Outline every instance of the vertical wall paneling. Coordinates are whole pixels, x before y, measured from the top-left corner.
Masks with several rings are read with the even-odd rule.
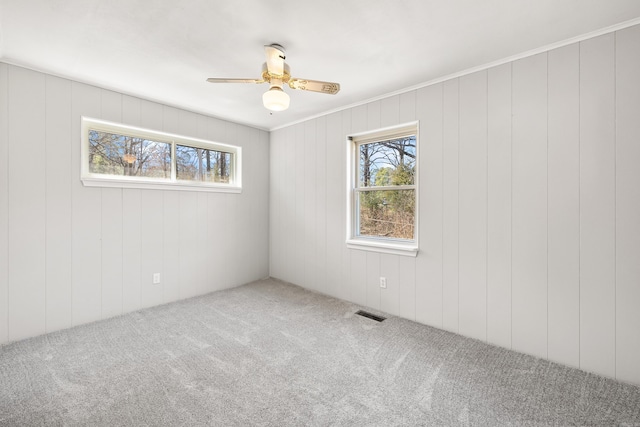
[[[162,106],[162,131],[169,133],[174,133],[176,134],[180,132],[180,123],[179,119],[180,115],[180,111],[176,108],[167,106]]]
[[[513,193],[512,208],[512,344],[514,349],[541,357],[547,357],[547,54],[543,53],[514,62],[512,80],[513,93],[512,176]]]
[[[268,189],[263,189],[263,180],[250,179],[246,184],[243,191],[247,201],[247,223],[251,225],[245,228],[244,238],[248,249],[250,267],[248,270],[249,276],[246,276],[242,283],[246,283],[252,277],[265,277],[260,272],[262,268],[258,254],[263,253],[262,247],[260,246],[261,238],[254,244],[253,239],[260,236],[268,226],[269,217],[267,212],[257,220],[251,221],[252,212],[256,212],[261,208],[268,207]],[[252,170],[256,170],[260,168],[261,159],[268,158],[268,152],[264,150],[260,142],[260,133],[262,132],[255,129],[248,129],[248,134],[247,141],[242,143],[246,150],[250,155],[247,159],[246,165]],[[265,196],[264,202],[261,202],[261,196]],[[268,234],[263,235],[268,239]]]
[[[269,147],[269,154],[270,172],[269,181],[270,185],[269,210],[269,255],[269,273],[272,277],[279,278],[283,278],[283,273],[282,271],[284,263],[283,249],[283,241],[284,233],[281,227],[284,213],[281,211],[284,200],[284,186],[281,178],[282,174],[285,140],[284,135],[284,131],[275,131],[271,133],[271,139]]]
[[[398,112],[399,117],[398,122],[400,123],[404,123],[416,120],[417,91],[413,90],[413,91],[406,92],[399,95],[399,114]]]
[[[300,141],[304,146],[304,154],[302,162],[304,166],[303,192],[304,196],[304,212],[303,221],[301,229],[303,237],[303,252],[305,269],[303,286],[314,290],[318,290],[317,283],[317,267],[316,244],[317,215],[316,196],[317,187],[316,170],[316,154],[317,150],[316,141],[316,120],[310,120],[304,123],[304,138]]]
[[[640,335],[637,330],[640,323],[640,311],[637,306],[640,301],[640,262],[638,262],[640,251],[640,176],[640,146],[638,142],[640,133],[640,122],[637,117],[640,110],[640,49],[640,26],[619,31],[616,36],[616,201],[616,376],[640,385],[640,370],[637,365],[640,358]]]
[[[148,307],[158,305],[163,303],[163,248],[164,210],[163,191],[149,190],[141,193],[141,297],[141,307]],[[160,273],[160,284],[153,284],[153,273]]]
[[[343,279],[341,272],[343,247],[345,243],[344,227],[345,221],[345,212],[341,210],[345,196],[344,192],[345,184],[343,178],[345,168],[345,142],[342,136],[342,113],[334,113],[326,116],[326,244],[327,286],[324,291],[331,295],[346,299],[348,298],[346,290],[347,284]]]
[[[251,225],[248,227],[244,227],[245,231],[242,238],[246,243],[250,262],[247,271],[248,275],[242,283],[246,283],[248,278],[258,276],[260,268],[260,264],[256,255],[259,251],[259,246],[251,243],[254,236],[258,236],[265,227],[260,227],[261,221],[250,222],[253,212],[263,211],[261,218],[269,219],[269,210],[264,208],[269,206],[259,204],[258,194],[264,192],[259,190],[260,182],[250,179],[245,183],[243,192],[246,199],[247,221]],[[260,167],[257,163],[260,157],[264,158],[261,149],[259,142],[260,134],[258,130],[254,129],[248,129],[248,134],[246,140],[242,142],[243,146],[249,155],[244,163],[250,170]],[[268,227],[268,223],[264,226]]]
[[[72,257],[71,232],[72,227],[71,216],[71,172],[72,166],[70,154],[72,137],[71,116],[71,82],[66,80],[46,75],[46,244],[46,333],[69,327],[72,325],[71,312]]]
[[[442,327],[443,323],[443,158],[443,105],[444,87],[442,83],[417,90],[416,103],[416,117],[419,122],[418,154],[419,158],[419,234],[420,251],[415,259],[415,295],[410,295],[411,300],[415,299],[414,306],[416,320],[436,327]],[[403,301],[402,306],[409,304]]]
[[[100,90],[101,106],[101,110],[100,119],[106,120],[118,123],[122,122],[122,107],[123,103],[122,99],[122,95],[116,92],[111,91],[107,90]]]
[[[365,252],[366,258],[366,265],[363,274],[365,276],[366,286],[366,306],[379,310],[381,301],[381,289],[379,283],[379,279],[381,275],[381,253],[367,251]]]
[[[8,111],[8,67],[5,63],[0,63],[0,104],[0,345],[9,341],[9,301],[8,254],[9,250],[8,231],[8,168],[9,164],[8,159],[8,128],[9,124]]]
[[[123,260],[123,312],[129,312],[137,310],[142,307],[141,294],[141,226],[142,219],[141,212],[141,190],[135,189],[124,189],[122,199],[123,224],[122,228],[123,240],[122,254]]]
[[[166,225],[162,230],[163,244],[162,251],[161,287],[163,294],[163,303],[179,299],[181,294],[180,287],[183,282],[180,276],[180,226],[170,226],[173,224],[180,224],[180,197],[181,193],[176,191],[163,191],[163,221]]]
[[[401,285],[400,283],[399,258],[407,258],[388,254],[380,254],[380,276],[386,278],[386,288],[380,290],[380,310],[395,316],[399,315],[399,289]]]
[[[615,91],[614,34],[608,34],[580,43],[580,348],[580,368],[611,376],[615,375],[615,179]]]
[[[392,126],[400,123],[400,95],[396,95],[384,99],[380,101],[380,126],[385,127]]]
[[[296,250],[295,243],[296,230],[297,226],[294,215],[296,211],[296,187],[301,184],[297,182],[295,173],[296,169],[295,165],[296,147],[297,142],[295,126],[282,131],[287,135],[284,143],[280,152],[283,161],[281,166],[283,175],[282,182],[289,184],[282,190],[283,194],[281,200],[282,206],[280,210],[282,214],[280,219],[282,229],[287,231],[283,232],[282,241],[282,246],[283,272],[280,278],[287,281],[295,283],[295,254]]]
[[[350,295],[349,300],[361,305],[367,306],[367,252],[359,250],[349,250],[350,258],[347,264],[349,270],[348,285],[350,289]]]
[[[351,124],[350,126],[345,134],[354,134],[363,132],[367,131],[368,117],[368,105],[361,105],[355,107],[347,112],[345,110],[345,115],[349,115]],[[372,107],[372,110],[375,111],[375,108]],[[345,124],[344,120],[342,124]]]
[[[555,50],[548,53],[548,313],[548,355],[551,360],[577,367],[579,363],[579,297],[580,293],[579,270],[580,221],[579,214],[579,180],[580,174],[579,153],[579,49],[577,43]]]
[[[206,239],[207,243],[206,248],[206,254],[208,258],[206,273],[206,282],[208,287],[212,290],[216,290],[223,289],[226,283],[223,272],[226,268],[223,264],[226,249],[222,243],[221,235],[225,226],[221,218],[224,208],[217,194],[208,194],[207,201],[207,218]]]
[[[9,340],[19,339],[45,333],[45,269],[45,241],[46,206],[45,199],[46,180],[45,171],[45,113],[45,76],[32,71],[16,67],[10,67],[8,74],[9,82],[8,97],[11,101],[9,115],[11,122],[8,131],[8,159],[21,159],[28,155],[29,163],[18,161],[10,161],[8,167],[8,200],[9,206],[8,215],[9,266],[9,294],[11,298],[9,309]]]
[[[180,297],[185,298],[191,297],[197,295],[197,259],[196,255],[198,239],[197,221],[198,219],[197,211],[198,207],[197,198],[197,194],[192,192],[180,192],[180,211],[179,254],[180,252],[179,263]]]
[[[314,240],[316,244],[315,250],[316,270],[316,289],[327,294],[327,265],[326,261],[327,255],[326,249],[327,215],[327,166],[326,131],[326,116],[316,119],[316,137],[314,142],[316,147],[315,157],[316,183],[315,199],[316,213],[316,234]],[[333,164],[331,170],[335,170],[340,164],[339,159],[334,160],[339,164]]]
[[[271,210],[270,218],[275,227],[270,230],[269,241],[271,245],[270,256],[270,275],[283,280],[289,280],[287,272],[290,268],[287,256],[288,248],[287,243],[290,236],[290,226],[288,231],[284,222],[288,220],[287,213],[292,211],[287,209],[291,202],[291,189],[295,184],[292,179],[286,187],[287,177],[288,158],[291,154],[287,149],[291,141],[289,134],[292,128],[287,128],[279,131],[272,132],[270,136],[270,170],[273,178],[270,182],[270,193],[269,206]]]
[[[370,131],[375,130],[381,127],[381,101],[375,101],[365,105],[364,114],[366,118],[364,121],[366,124],[364,128],[366,131]]]
[[[486,324],[487,250],[487,71],[481,71],[459,78],[459,258],[459,330],[462,334],[486,341]]]
[[[508,63],[488,70],[488,94],[487,189],[487,239],[487,341],[507,348],[511,348],[511,196],[512,192],[511,157],[511,73],[512,65]]]
[[[287,280],[285,276],[288,265],[286,258],[287,247],[285,243],[288,237],[288,232],[284,232],[285,227],[284,223],[287,213],[286,206],[290,201],[290,188],[295,184],[290,181],[290,187],[285,187],[286,174],[287,158],[288,153],[286,147],[291,139],[287,137],[292,128],[288,128],[271,132],[269,138],[269,160],[270,166],[269,199],[270,218],[271,224],[269,231],[269,263],[269,275],[278,279]]]
[[[116,188],[101,188],[101,195],[101,307],[101,318],[114,316],[122,313],[123,283],[123,260],[122,256],[123,240],[122,228],[123,224],[122,189]],[[111,91],[101,90],[101,114],[100,118],[118,123],[122,123],[122,95]]]
[[[237,226],[234,219],[237,218],[237,197],[233,194],[221,194],[221,204],[226,208],[223,216],[225,225],[227,224],[223,231],[224,241],[227,242],[227,250],[222,261],[226,266],[233,265],[234,262],[240,262],[242,266],[246,261],[241,251],[242,248],[238,245],[237,237]],[[226,268],[221,278],[222,286],[226,288],[234,286],[239,283],[237,279],[238,275],[236,270],[232,268]],[[185,256],[181,252],[181,259]]]
[[[402,317],[415,320],[416,306],[416,257],[399,257],[398,290],[398,314]],[[416,120],[416,103],[417,91],[410,91],[399,95],[398,108],[398,123],[406,123]],[[418,135],[419,141],[419,157],[423,150],[422,137]],[[386,120],[383,116],[388,113],[384,111],[382,120]],[[392,110],[387,114],[394,114]],[[420,187],[423,184],[419,183]],[[421,198],[418,202],[421,203]]]
[[[443,313],[442,328],[458,333],[459,326],[459,223],[459,79],[453,79],[444,83],[443,104],[443,189],[442,193],[443,213],[443,222],[442,229],[443,247],[442,251],[443,261],[443,280],[442,307]]]
[[[255,187],[255,192],[251,193],[252,205],[252,217],[248,219],[250,224],[255,224],[255,236],[251,236],[254,257],[253,261],[256,267],[255,273],[257,278],[269,277],[269,210],[268,212],[270,188],[268,180],[252,172],[251,177]],[[271,168],[269,162],[264,160],[269,158],[269,134],[265,131],[254,130],[256,140],[253,151],[253,156],[254,160],[251,167],[253,171],[263,171],[263,176],[269,173]]]
[[[164,126],[163,113],[163,106],[157,103],[144,100],[141,100],[140,107],[140,126],[150,129],[155,130],[163,130]]]
[[[399,257],[398,288],[398,316],[411,320],[416,321],[416,258],[412,257],[403,256]]]
[[[102,318],[111,317],[122,313],[123,303],[123,206],[122,189],[112,188],[102,188],[101,193],[101,223],[101,258],[101,271],[102,275],[101,294],[101,312]]]
[[[142,126],[141,120],[142,118],[142,111],[141,113],[142,102],[140,99],[122,94],[121,99],[122,111],[121,115],[122,115],[121,119],[123,123],[134,126]],[[103,99],[110,93],[109,91],[101,90]]]
[[[81,116],[100,118],[101,114],[101,93],[100,89],[73,81],[71,91],[72,97],[71,156],[72,166],[71,170],[72,208],[72,317],[73,325],[82,324],[100,319],[102,310],[101,294],[102,268],[102,245],[101,238],[102,212],[101,208],[102,196],[101,189],[84,187],[80,179],[80,155],[81,137],[80,133],[81,123]]]
[[[304,263],[306,248],[305,232],[306,224],[304,223],[305,215],[305,199],[307,195],[305,192],[306,188],[304,179],[306,162],[305,157],[306,144],[305,143],[305,124],[299,124],[295,126],[295,159],[294,166],[296,182],[295,191],[295,216],[293,219],[295,226],[295,242],[294,246],[295,250],[293,258],[295,283],[304,283],[305,279],[305,271],[307,267]],[[309,193],[309,197],[313,196]]]
[[[194,289],[197,294],[204,294],[214,287],[216,279],[212,278],[209,273],[209,268],[214,262],[210,257],[207,240],[209,223],[207,214],[208,204],[208,200],[207,193],[201,192],[195,193],[197,199],[196,204],[197,208],[196,213],[196,243],[194,257],[196,262],[195,281],[195,285]],[[237,272],[241,279],[239,283],[245,283],[245,277],[250,270],[250,267]],[[247,242],[243,238],[239,242]],[[250,227],[241,227],[246,230]],[[238,257],[241,254],[237,253]]]

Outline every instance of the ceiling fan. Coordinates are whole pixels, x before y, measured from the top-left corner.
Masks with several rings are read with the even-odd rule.
[[[285,55],[284,48],[278,44],[272,44],[270,45],[265,45],[266,62],[262,67],[262,74],[261,79],[239,79],[217,78],[208,78],[207,81],[213,83],[252,83],[259,84],[267,82],[270,84],[270,89],[263,94],[263,103],[266,108],[273,111],[281,111],[285,110],[289,107],[290,99],[289,95],[283,90],[283,86],[288,85],[291,89],[295,89],[330,94],[337,94],[341,86],[337,83],[295,78],[291,77],[289,66],[285,62]]]

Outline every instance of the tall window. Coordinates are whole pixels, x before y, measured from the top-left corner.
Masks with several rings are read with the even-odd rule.
[[[82,117],[82,182],[88,186],[107,186],[145,188],[157,188],[161,187],[175,189],[182,188],[194,190],[239,192],[241,188],[240,163],[241,151],[240,147],[223,144],[87,118]]]
[[[417,124],[385,129],[364,134],[355,135],[349,138],[349,175],[350,179],[348,243],[351,247],[412,255],[417,254]]]

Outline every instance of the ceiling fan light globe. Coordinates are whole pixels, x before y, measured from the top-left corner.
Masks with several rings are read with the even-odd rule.
[[[289,106],[290,102],[290,98],[288,94],[284,92],[281,88],[277,87],[273,87],[263,94],[263,103],[266,108],[272,111],[282,111],[286,110]]]

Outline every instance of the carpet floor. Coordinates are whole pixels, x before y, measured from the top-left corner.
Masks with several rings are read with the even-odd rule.
[[[640,388],[466,338],[393,316],[380,323],[354,314],[361,307],[273,279],[267,279],[232,289],[221,291],[1,346],[0,351],[0,426],[80,425],[105,426],[408,426],[640,426]]]

